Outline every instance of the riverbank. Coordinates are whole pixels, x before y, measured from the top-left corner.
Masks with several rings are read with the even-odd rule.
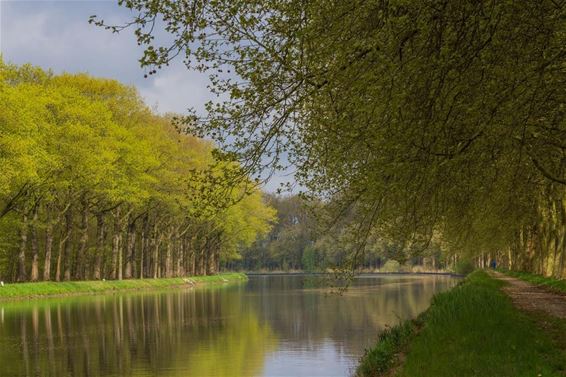
[[[220,274],[207,276],[195,276],[183,278],[136,279],[122,280],[94,281],[45,282],[27,283],[20,283],[6,284],[0,287],[0,300],[13,300],[59,296],[96,294],[123,291],[128,291],[158,289],[185,287],[198,287],[247,281],[247,276],[242,273],[224,273]]]
[[[378,271],[358,272],[355,276],[393,276],[402,275],[400,276],[413,275],[417,276],[422,275],[436,275],[458,277],[458,278],[466,276],[454,272],[440,271],[407,272],[392,272]],[[336,273],[332,272],[322,272],[316,271],[312,272],[304,271],[283,271],[276,270],[272,271],[247,271],[244,273],[248,276],[275,276],[279,275],[284,276],[298,276],[309,275],[332,276],[336,276]]]
[[[536,316],[529,315],[517,309],[501,289],[505,283],[490,276],[485,271],[475,271],[453,290],[435,296],[429,309],[415,320],[403,323],[382,334],[375,347],[369,350],[361,360],[357,370],[357,376],[390,376],[407,377],[412,376],[429,377],[458,376],[462,377],[483,376],[564,376],[566,372],[566,349],[555,329],[565,324],[563,320],[545,317],[540,314]]]

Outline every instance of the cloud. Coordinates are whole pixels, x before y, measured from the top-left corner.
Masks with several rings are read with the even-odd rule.
[[[148,105],[152,107],[156,105],[158,112],[174,112],[181,113],[190,107],[194,107],[200,115],[205,113],[204,104],[212,98],[210,93],[207,88],[208,81],[208,77],[201,73],[187,70],[185,66],[179,63],[176,63],[166,69],[159,71],[149,86],[140,89],[140,93]]]
[[[95,14],[111,24],[121,24],[132,17],[128,10],[120,7],[113,1],[12,1],[0,0],[0,49],[5,61],[17,64],[31,63],[56,72],[86,72],[95,76],[113,78],[126,84],[136,86],[149,106],[156,107],[159,112],[170,112],[183,113],[192,106],[201,114],[205,113],[203,105],[213,97],[207,88],[208,78],[204,74],[187,70],[180,60],[176,61],[156,74],[144,79],[144,71],[139,67],[138,60],[143,51],[137,45],[132,29],[115,35],[101,28],[88,24],[89,16]],[[285,171],[275,175],[266,186],[267,191],[275,191],[281,182],[294,181]],[[162,34],[158,36],[166,40],[168,35]]]
[[[90,14],[99,14],[110,13],[116,21],[127,16],[117,7],[110,7],[108,2],[36,2],[20,1],[18,2],[2,2],[1,37],[1,47],[5,60],[20,64],[28,62],[57,71],[82,72],[87,71],[92,74],[108,76],[133,83],[137,76],[142,77],[143,73],[137,66],[136,57],[139,53],[132,34],[115,35],[87,23]]]
[[[95,14],[112,24],[120,24],[131,17],[128,11],[119,7],[113,2],[90,1],[86,2],[48,1],[25,1],[11,2],[1,1],[0,5],[1,9],[0,30],[0,47],[5,60],[17,64],[31,63],[56,72],[87,72],[92,75],[112,78],[137,87],[150,106],[157,104],[159,112],[183,112],[190,106],[204,113],[204,103],[212,97],[206,87],[208,81],[207,77],[196,72],[189,72],[179,60],[156,75],[145,79],[143,70],[139,67],[138,60],[142,52],[135,39],[131,30],[115,34],[98,27],[88,24],[89,15]]]

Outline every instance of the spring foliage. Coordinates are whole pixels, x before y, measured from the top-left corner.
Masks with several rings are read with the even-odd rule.
[[[238,258],[240,249],[252,243],[256,237],[269,231],[274,211],[265,205],[261,194],[250,180],[244,179],[233,185],[233,177],[243,175],[238,163],[215,158],[219,153],[211,142],[182,134],[172,125],[171,117],[154,115],[142,101],[135,89],[111,80],[95,78],[85,74],[54,74],[29,65],[17,66],[0,63],[0,228],[0,276],[5,280],[79,280],[89,278],[173,277],[189,274],[207,274],[217,272],[221,261]]]
[[[247,168],[281,167],[282,157],[288,155],[297,169],[296,177],[314,196],[332,203],[334,216],[353,212],[357,226],[352,237],[360,240],[347,264],[357,266],[363,259],[365,241],[374,234],[401,244],[412,253],[418,253],[434,242],[452,254],[497,258],[512,267],[561,276],[566,275],[566,161],[565,63],[566,51],[566,8],[557,1],[439,1],[435,0],[279,1],[178,1],[124,0],[119,3],[138,15],[126,25],[106,25],[95,17],[90,21],[116,32],[131,26],[145,51],[139,62],[153,75],[179,55],[188,68],[209,72],[213,89],[228,100],[209,104],[207,119],[187,119],[196,133],[212,135],[219,143],[228,143]],[[171,38],[157,39],[155,30],[162,26]]]

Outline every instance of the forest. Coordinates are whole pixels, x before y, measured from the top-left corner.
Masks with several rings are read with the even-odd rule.
[[[0,62],[0,167],[0,281],[59,281],[171,277],[212,274],[218,271],[221,263],[238,257],[240,251],[271,228],[276,212],[266,204],[255,182],[241,178],[243,171],[237,163],[218,158],[219,153],[212,142],[186,135],[173,125],[173,115],[156,115],[144,104],[136,90],[113,80],[95,78],[85,74],[55,74],[30,65],[17,66]]]
[[[134,90],[111,81],[93,79],[83,75],[53,75],[34,68],[2,66],[5,129],[2,141],[3,176],[0,185],[3,277],[8,280],[115,278],[138,276],[171,276],[185,272],[204,274],[218,270],[221,259],[234,268],[309,269],[332,266],[351,271],[361,266],[380,266],[382,259],[408,260],[428,258],[445,265],[465,261],[484,267],[494,260],[499,266],[557,277],[566,277],[566,114],[564,107],[565,10],[551,1],[521,6],[514,2],[443,2],[441,7],[424,0],[405,2],[366,1],[334,4],[294,1],[279,5],[269,1],[198,2],[131,0],[119,4],[140,15],[123,25],[110,25],[93,15],[89,22],[117,33],[132,30],[144,52],[139,60],[148,77],[156,74],[181,54],[188,69],[209,73],[211,90],[219,99],[206,104],[207,115],[157,116],[147,109]],[[315,210],[287,215],[287,199],[269,199],[280,210],[279,223],[268,233],[275,215],[254,185],[260,176],[292,166],[295,180],[305,191],[298,196]],[[158,29],[169,38],[154,38]]]
[[[265,194],[266,202],[276,210],[276,220],[270,232],[261,236],[250,246],[242,249],[241,258],[227,263],[226,268],[247,271],[280,271],[328,272],[339,270],[348,256],[348,252],[355,244],[349,236],[350,228],[342,226],[335,232],[325,231],[325,222],[320,215],[324,210],[324,206],[319,202],[306,203],[299,195],[287,195]],[[432,244],[424,251],[412,254],[400,244],[375,235],[367,240],[364,252],[364,259],[356,267],[357,272],[396,272],[400,271],[411,272],[449,270],[460,270],[468,267],[471,261],[463,260],[456,264],[452,257],[443,252],[438,244]]]

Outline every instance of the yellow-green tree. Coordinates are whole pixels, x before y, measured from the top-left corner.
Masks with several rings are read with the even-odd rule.
[[[16,66],[0,63],[0,101],[1,105],[0,162],[3,171],[0,180],[0,227],[4,230],[0,244],[0,273],[5,280],[77,280],[86,279],[176,276],[218,272],[221,260],[237,259],[239,250],[269,229],[273,214],[263,201],[257,188],[247,179],[236,181],[233,176],[242,172],[236,163],[217,160],[213,143],[179,133],[172,123],[172,116],[157,116],[150,111],[134,89],[112,80],[94,78],[84,74],[54,75],[31,66]]]

